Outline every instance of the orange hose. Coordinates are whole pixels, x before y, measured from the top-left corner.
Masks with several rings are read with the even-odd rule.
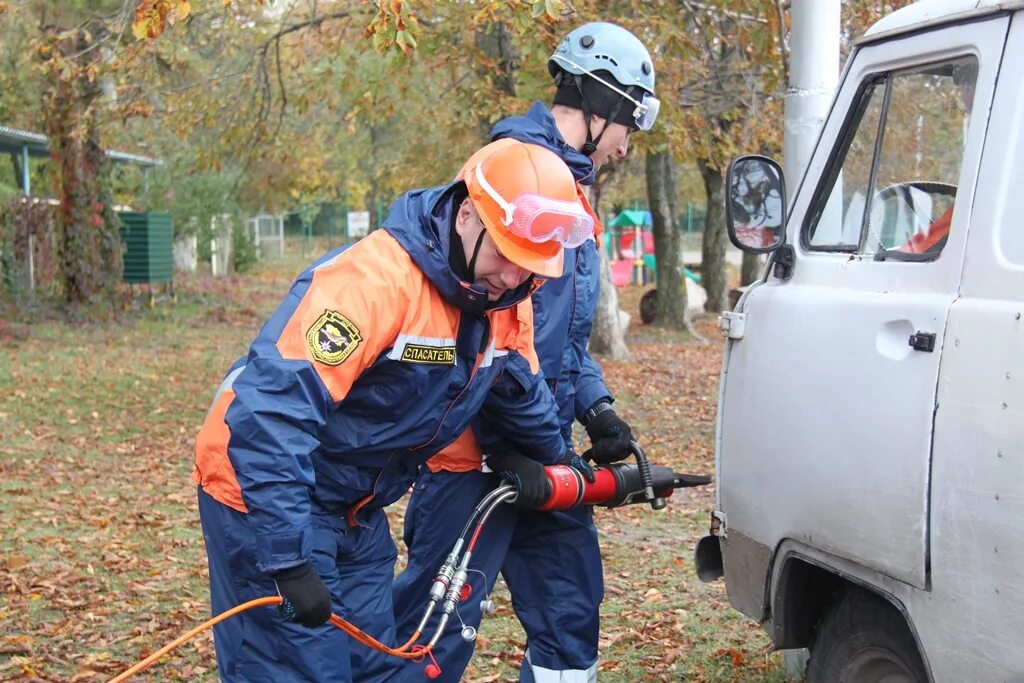
[[[146,669],[162,657],[199,634],[221,622],[240,613],[256,607],[280,604],[284,600],[279,596],[268,596],[243,603],[216,616],[189,631],[111,680],[108,683],[121,683],[133,675]],[[357,641],[371,648],[394,656],[417,661],[423,658],[430,650],[430,646],[412,646],[419,636],[418,632],[399,648],[388,647],[335,614],[331,614],[330,623]]]

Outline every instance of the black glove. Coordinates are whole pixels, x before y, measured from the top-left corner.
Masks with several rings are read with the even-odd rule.
[[[620,461],[629,456],[629,444],[632,439],[631,427],[617,415],[608,403],[602,402],[587,411],[594,415],[587,423],[585,427],[591,442],[592,447],[583,455],[598,464],[608,464]]]
[[[558,463],[571,467],[579,472],[589,482],[593,484],[596,480],[593,468],[585,457],[571,451]]]
[[[286,620],[298,623],[309,628],[317,627],[327,622],[331,616],[331,595],[325,584],[309,563],[277,572],[271,575],[275,582],[279,593],[284,600],[279,606],[279,610]]]
[[[487,465],[492,470],[514,485],[518,493],[514,506],[520,509],[535,509],[545,503],[552,495],[552,486],[545,472],[544,466],[538,462],[533,460],[512,449],[508,449],[487,456]]]

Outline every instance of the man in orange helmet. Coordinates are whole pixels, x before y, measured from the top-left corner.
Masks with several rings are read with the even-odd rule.
[[[372,673],[381,657],[326,623],[334,611],[386,644],[394,643],[391,584],[396,553],[383,508],[404,495],[427,459],[462,435],[479,411],[511,442],[528,432],[530,456],[542,464],[558,462],[565,451],[550,392],[538,373],[529,300],[534,275],[559,276],[563,267],[563,245],[580,244],[590,236],[594,224],[577,199],[573,176],[558,156],[540,146],[518,143],[480,160],[466,180],[405,194],[394,204],[382,228],[350,248],[330,251],[297,278],[281,306],[262,327],[245,356],[234,363],[221,384],[197,439],[195,480],[210,572],[212,607],[215,614],[257,597],[281,594],[282,610],[251,610],[214,627],[220,678],[232,681],[351,681],[353,670]]]

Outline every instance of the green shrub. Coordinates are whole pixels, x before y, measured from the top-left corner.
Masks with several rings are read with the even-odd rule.
[[[245,272],[251,268],[257,261],[257,253],[256,246],[249,236],[246,231],[244,222],[240,220],[234,220],[232,223],[232,267],[235,272]]]

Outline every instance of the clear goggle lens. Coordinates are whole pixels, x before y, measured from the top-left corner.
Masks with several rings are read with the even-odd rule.
[[[512,221],[505,226],[514,234],[533,242],[540,243],[557,240],[566,248],[573,248],[581,246],[593,235],[594,225],[593,218],[582,210],[578,203],[555,200],[532,194],[522,194],[513,201],[514,211]]]
[[[640,103],[630,98],[636,105],[633,114],[636,125],[638,129],[645,132],[651,130],[654,124],[660,109],[660,101],[654,96],[644,92]]]

